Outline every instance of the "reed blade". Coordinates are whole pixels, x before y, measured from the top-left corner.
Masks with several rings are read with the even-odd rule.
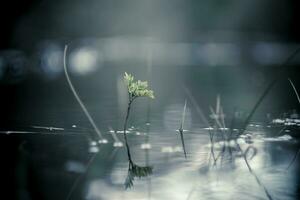
[[[183,131],[180,131],[180,133],[182,144],[183,149],[185,157],[186,159],[187,157],[186,152],[184,139],[183,135]]]
[[[69,86],[75,98],[82,109],[84,113],[88,119],[98,136],[99,138],[97,139],[104,139],[100,131],[90,114],[82,101],[79,96],[72,83],[68,73],[67,67],[66,60],[68,45],[65,45],[63,61],[64,70],[65,76],[67,80]],[[92,138],[94,137],[92,136],[91,136]]]
[[[183,128],[186,114],[186,110],[187,100],[185,100],[184,108],[183,109],[181,122],[179,130],[178,130],[180,134],[182,145],[182,147],[184,152],[185,158],[187,158],[186,153],[184,138],[183,133]]]
[[[289,164],[286,170],[290,170],[288,169],[293,165],[297,158],[300,152],[300,148],[299,147],[296,153],[293,157],[293,158]],[[295,86],[290,78],[288,79],[295,93],[298,100],[299,105],[300,104],[300,100],[299,95]]]
[[[290,78],[288,79],[294,91],[297,98],[299,105],[300,103],[300,98],[296,88],[291,79]]]

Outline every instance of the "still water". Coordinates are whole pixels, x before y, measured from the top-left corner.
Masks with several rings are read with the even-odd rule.
[[[29,132],[10,132],[4,138],[10,141],[18,141],[16,177],[18,199],[46,199],[133,200],[150,199],[154,200],[233,199],[268,199],[265,189],[273,199],[284,199],[291,200],[299,198],[299,168],[298,159],[289,170],[285,170],[299,147],[299,142],[288,133],[279,135],[262,123],[256,123],[243,135],[236,140],[244,152],[250,147],[250,154],[246,156],[253,171],[251,174],[234,140],[223,141],[220,131],[216,133],[213,151],[218,160],[214,163],[207,121],[209,121],[209,106],[214,107],[216,96],[221,92],[221,103],[226,111],[230,110],[239,102],[241,107],[256,99],[261,90],[258,86],[249,87],[247,83],[241,83],[239,88],[232,89],[236,84],[230,76],[237,76],[228,73],[226,78],[219,79],[220,83],[212,84],[207,76],[212,72],[204,72],[207,79],[197,82],[199,71],[187,72],[180,68],[171,70],[154,69],[150,84],[155,89],[156,100],[139,99],[134,103],[129,123],[128,139],[134,162],[141,166],[148,165],[153,166],[153,175],[147,178],[135,179],[133,188],[125,190],[123,185],[127,175],[128,161],[123,142],[122,128],[127,102],[127,96],[122,80],[123,69],[114,70],[108,69],[99,78],[82,79],[74,76],[74,83],[108,143],[95,146],[95,142],[87,137],[93,130],[77,104],[64,81],[58,84],[62,87],[50,86],[46,93],[41,89],[32,93],[25,90],[25,99],[33,98],[36,107],[29,111],[26,105],[33,103],[26,100],[20,113],[32,112],[29,118],[23,119],[19,113],[19,119],[24,125],[17,130]],[[178,131],[185,99],[187,99],[187,109],[184,127],[184,136],[187,155],[185,159]],[[135,70],[137,76],[146,79],[146,75],[140,70]],[[247,87],[248,98],[244,97],[242,91]],[[225,119],[224,126],[229,127],[230,120]],[[230,79],[233,83],[222,85]],[[180,87],[184,82],[186,90]],[[189,97],[186,92],[194,95]],[[229,130],[224,130],[227,135]]]

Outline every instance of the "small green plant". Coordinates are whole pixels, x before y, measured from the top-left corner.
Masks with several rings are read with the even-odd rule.
[[[152,90],[148,89],[148,83],[145,81],[135,81],[133,76],[132,75],[125,72],[124,79],[125,82],[127,87],[129,100],[124,125],[124,131],[123,133],[126,147],[129,164],[128,169],[128,174],[124,184],[125,188],[130,188],[133,186],[133,182],[136,177],[140,178],[143,177],[147,177],[147,176],[152,174],[152,169],[154,169],[150,166],[139,166],[134,163],[131,156],[129,144],[128,143],[126,131],[131,108],[131,106],[134,100],[139,97],[148,97],[152,99],[154,99],[154,95]]]

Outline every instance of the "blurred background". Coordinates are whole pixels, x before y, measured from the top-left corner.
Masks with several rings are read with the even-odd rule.
[[[68,44],[67,61],[68,70],[77,91],[101,130],[106,131],[112,128],[116,130],[121,129],[127,102],[126,90],[122,79],[125,71],[131,73],[139,79],[148,80],[151,87],[155,92],[156,99],[151,104],[150,118],[160,127],[173,130],[181,116],[173,119],[174,110],[180,113],[188,93],[192,94],[206,117],[210,114],[209,106],[214,106],[219,94],[225,115],[232,116],[236,111],[243,117],[250,111],[269,83],[275,78],[281,63],[300,46],[299,12],[300,2],[296,0],[275,1],[271,0],[146,0],[88,0],[11,0],[1,3],[0,10],[1,29],[0,36],[0,127],[1,131],[15,130],[23,131],[33,127],[56,127],[60,128],[83,127],[91,128],[69,88],[63,70],[63,56],[64,46]],[[295,113],[300,109],[297,100],[288,80],[292,79],[296,87],[300,88],[299,71],[300,55],[289,62],[277,83],[255,114],[254,119],[264,121],[280,116],[284,113]],[[132,121],[139,123],[149,120],[145,113],[149,105],[148,101],[139,100],[133,111]],[[190,127],[204,127],[204,123],[197,116],[194,106],[189,106]],[[1,153],[9,164],[2,169],[6,169],[18,162],[14,153]],[[24,140],[17,138],[18,142],[11,141],[15,150]],[[14,171],[10,171],[4,180],[9,180]],[[2,152],[9,152],[6,146],[2,146]],[[52,191],[48,187],[37,191]],[[34,199],[44,199],[38,194]],[[8,191],[14,192],[12,185]],[[81,160],[86,155],[79,155]]]
[[[28,1],[13,0],[1,4],[0,70],[1,94],[1,127],[12,127],[23,123],[27,125],[42,120],[48,121],[51,115],[55,123],[63,123],[54,116],[68,105],[76,104],[66,85],[62,63],[64,45],[69,44],[68,67],[83,98],[89,101],[96,101],[101,107],[101,101],[97,98],[103,95],[106,89],[116,97],[116,80],[126,71],[137,74],[140,79],[147,78],[147,59],[152,61],[151,81],[157,92],[161,91],[159,100],[160,104],[167,103],[166,90],[181,90],[181,84],[193,85],[195,94],[203,103],[203,107],[216,98],[216,94],[220,93],[225,103],[224,109],[233,109],[234,105],[241,109],[249,110],[254,101],[266,86],[279,66],[299,45],[299,13],[297,9],[300,3],[296,0],[282,1],[261,0],[253,1],[239,1],[233,0],[221,1],[200,1],[160,0],[148,1],[141,0],[113,1],[91,0],[87,2],[79,0],[63,1],[34,0]],[[281,82],[269,97],[271,101],[267,105],[268,112],[295,108],[296,100],[286,79],[290,77],[297,83],[298,65],[300,61],[299,55],[289,63],[289,75],[283,75]],[[107,81],[113,84],[104,84]]]

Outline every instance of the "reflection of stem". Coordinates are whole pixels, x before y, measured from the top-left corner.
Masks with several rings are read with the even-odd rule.
[[[183,130],[181,129],[179,129],[181,139],[184,153],[185,157],[186,158],[187,158],[185,146],[183,135]]]
[[[196,188],[196,186],[194,186],[190,191],[188,194],[187,198],[185,199],[188,200],[192,197],[192,195],[194,192]]]
[[[217,164],[216,163],[216,158],[214,152],[214,138],[213,140],[214,135],[211,131],[210,129],[209,132],[211,146],[211,154],[213,158],[213,165]]]
[[[79,183],[82,179],[88,172],[88,169],[89,171],[91,165],[95,159],[96,157],[99,153],[99,152],[97,153],[92,155],[89,160],[86,166],[86,171],[82,174],[78,176],[72,185],[70,190],[66,198],[66,200],[70,200],[75,190]]]
[[[246,155],[242,149],[241,148],[237,141],[235,141],[236,145],[238,148],[238,149],[241,153],[244,160],[249,171],[254,177],[256,181],[263,189],[265,193],[269,200],[273,200],[273,199],[267,189],[262,183],[256,174],[252,169],[246,157]]]
[[[294,156],[287,168],[286,170],[288,170],[293,164],[297,158],[300,152],[300,147],[297,152]]]
[[[64,63],[64,70],[67,81],[71,90],[73,94],[83,111],[86,116],[93,127],[95,131],[98,135],[100,139],[103,139],[103,137],[100,131],[96,125],[93,119],[89,113],[85,106],[81,100],[72,83],[68,74],[66,63],[66,56],[68,47],[69,46],[65,45],[64,54],[63,65]],[[92,137],[93,139],[93,136]]]
[[[229,149],[230,160],[232,161],[232,150],[230,144],[230,143],[232,139],[233,133],[234,129],[233,131],[235,124],[235,116],[236,108],[234,108],[233,114],[230,126],[230,130],[229,137],[228,136],[227,141],[229,146],[228,150]]]
[[[297,48],[280,66],[278,71],[275,77],[269,84],[262,94],[258,100],[255,104],[250,113],[247,117],[242,127],[239,132],[239,135],[242,135],[245,131],[252,117],[264,99],[271,90],[276,83],[278,78],[281,76],[285,68],[285,65],[289,63],[300,51],[300,48]],[[240,146],[236,140],[236,144],[239,150],[242,154],[245,162],[248,168],[250,173],[254,176],[258,184],[262,186],[266,194],[269,199],[273,199],[272,198],[265,187],[262,185],[257,176],[251,168],[245,156],[243,151]]]

